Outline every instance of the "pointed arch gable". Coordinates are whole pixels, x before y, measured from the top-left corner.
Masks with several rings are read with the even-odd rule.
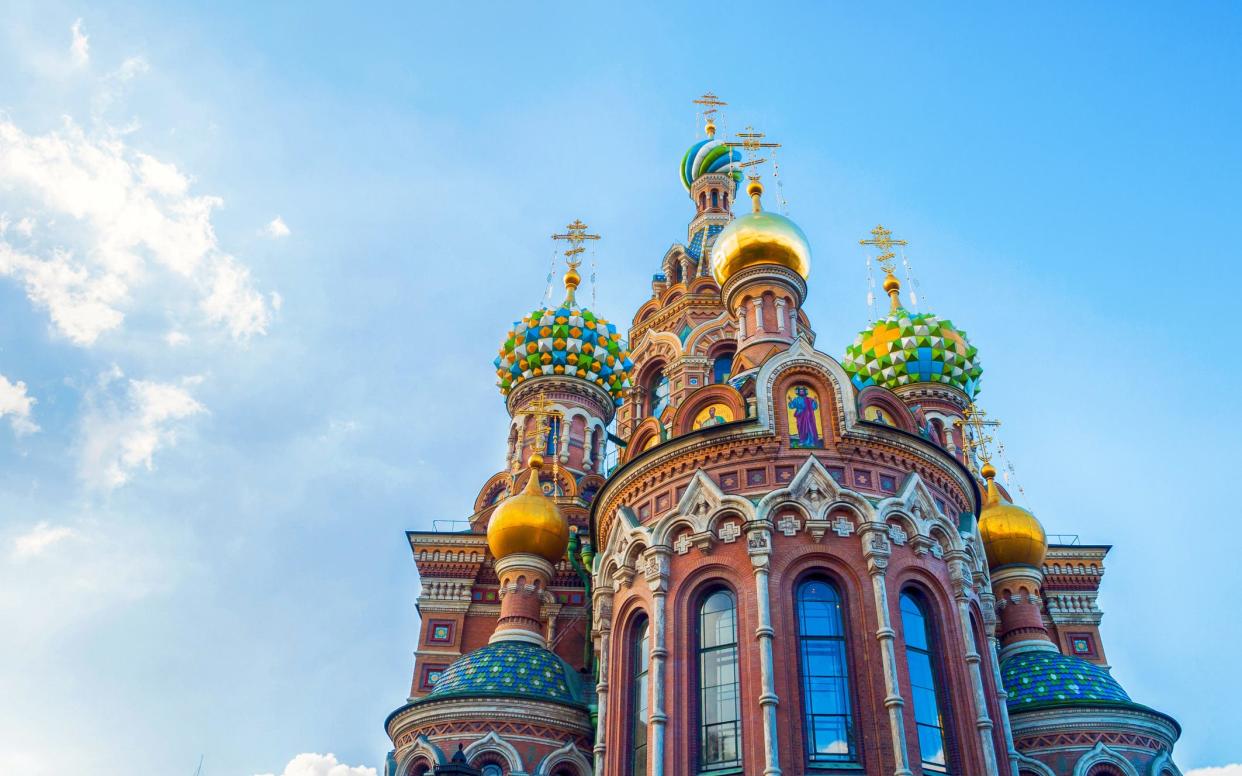
[[[592,764],[571,740],[560,748],[548,753],[540,762],[531,776],[551,776],[555,768],[566,763],[574,765],[579,776],[590,776],[592,772]]]
[[[816,519],[823,519],[832,509],[844,506],[863,520],[869,520],[874,513],[871,503],[861,495],[838,484],[819,460],[813,454],[807,458],[786,487],[769,493],[759,503],[755,509],[756,519],[771,519],[771,514],[778,505],[792,501],[799,503]]]
[[[1106,764],[1116,768],[1121,771],[1124,776],[1140,776],[1136,768],[1119,753],[1107,746],[1102,741],[1096,743],[1094,747],[1083,755],[1075,765],[1072,776],[1089,776],[1092,768],[1098,765]]]
[[[479,756],[490,753],[495,754],[505,761],[510,772],[520,772],[524,770],[521,757],[514,746],[493,730],[486,735],[466,747],[463,752],[468,762],[473,763]]]
[[[856,425],[858,414],[853,396],[855,390],[843,368],[836,360],[815,350],[805,339],[799,338],[790,348],[771,357],[760,366],[756,379],[756,394],[759,421],[776,433],[777,400],[782,398],[775,395],[774,388],[780,376],[790,370],[800,367],[817,373],[830,387],[834,412],[827,415],[839,426],[838,433],[847,432]],[[830,397],[825,395],[822,400],[827,401]],[[830,423],[825,422],[825,431]]]

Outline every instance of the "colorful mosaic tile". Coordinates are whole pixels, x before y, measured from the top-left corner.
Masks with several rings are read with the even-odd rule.
[[[621,404],[622,391],[630,386],[629,371],[633,366],[626,344],[617,332],[616,327],[585,308],[579,308],[568,301],[559,308],[537,309],[524,319],[514,322],[494,362],[501,394],[507,395],[514,386],[533,377],[543,375],[562,375],[575,376],[602,387],[612,395],[617,405]]]
[[[1018,653],[1004,660],[1001,665],[1002,681],[1009,695],[1008,706],[1012,710],[1034,705],[1075,703],[1088,705],[1094,702],[1117,703],[1130,703],[1131,699],[1106,669],[1076,657],[1049,650]]]
[[[842,364],[858,389],[873,385],[879,385],[890,389],[915,383],[941,383],[956,387],[972,398],[977,392],[982,369],[977,359],[977,349],[970,345],[964,332],[956,329],[950,321],[940,319],[931,313],[912,313],[901,307],[860,333],[852,345],[848,347]]]
[[[440,675],[427,699],[455,696],[481,696],[500,695],[529,697],[537,699],[579,704],[583,702],[581,684],[576,672],[560,658],[543,647],[517,641],[503,641],[487,645],[456,660]]]

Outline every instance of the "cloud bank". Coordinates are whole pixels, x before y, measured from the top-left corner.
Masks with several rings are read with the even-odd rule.
[[[32,407],[37,401],[27,394],[27,388],[25,383],[20,381],[12,382],[0,373],[0,420],[7,417],[14,432],[19,436],[37,432],[40,428],[32,419]]]
[[[298,755],[291,760],[279,776],[378,776],[375,768],[363,766],[348,766],[338,762],[334,754],[303,753]],[[278,776],[277,774],[257,774],[255,776]]]

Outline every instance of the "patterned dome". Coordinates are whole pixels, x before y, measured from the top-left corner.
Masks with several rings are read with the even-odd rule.
[[[576,376],[600,386],[610,393],[618,407],[622,402],[622,392],[630,386],[629,371],[633,366],[627,346],[618,333],[615,326],[574,302],[571,295],[559,308],[537,309],[521,320],[514,322],[494,361],[501,393],[507,396],[512,388],[526,379],[542,375],[565,375]]]
[[[971,398],[977,393],[982,370],[977,358],[977,349],[970,345],[965,332],[955,328],[950,321],[940,319],[932,313],[911,313],[899,306],[869,328],[862,331],[853,344],[848,347],[842,364],[858,389],[876,384],[891,389],[905,385],[921,383],[942,383],[958,388]]]
[[[585,702],[579,674],[561,658],[541,646],[519,641],[498,641],[462,656],[445,669],[428,695],[427,700],[454,697],[510,696],[580,705]]]
[[[743,162],[740,152],[719,140],[710,137],[692,145],[683,158],[681,166],[681,178],[684,186],[688,192],[694,181],[705,173],[728,173],[733,180],[735,185],[740,182],[742,175],[740,169],[735,166]]]
[[[1115,704],[1133,705],[1131,699],[1106,669],[1074,656],[1064,655],[1054,650],[1020,652],[1003,660],[1001,666],[1002,682],[1009,695],[1007,705],[1011,711],[1048,705],[1080,704],[1084,705]]]

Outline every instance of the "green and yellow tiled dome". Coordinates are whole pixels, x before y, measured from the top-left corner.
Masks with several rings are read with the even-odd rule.
[[[516,386],[525,380],[544,375],[565,375],[577,377],[595,384],[608,392],[617,405],[621,405],[623,391],[630,386],[629,371],[633,367],[627,347],[613,324],[574,302],[573,289],[577,284],[576,272],[566,276],[568,296],[558,308],[539,308],[513,324],[494,361],[501,393],[506,396]]]
[[[858,389],[874,384],[891,389],[910,384],[935,383],[949,385],[962,391],[971,399],[977,393],[982,372],[975,347],[970,345],[965,332],[958,329],[949,321],[928,313],[913,313],[899,306],[860,333],[854,343],[847,348],[842,364]]]
[[[1007,704],[1011,712],[1051,705],[1118,705],[1133,705],[1130,697],[1111,675],[1107,669],[1077,657],[1062,654],[1052,649],[1018,653],[1003,660],[1001,666],[1002,681],[1008,696]]]
[[[499,696],[520,697],[579,705],[584,703],[582,684],[577,672],[562,659],[544,647],[520,641],[498,641],[462,656],[449,665],[437,679],[434,687],[425,700],[459,697],[490,697]]]

